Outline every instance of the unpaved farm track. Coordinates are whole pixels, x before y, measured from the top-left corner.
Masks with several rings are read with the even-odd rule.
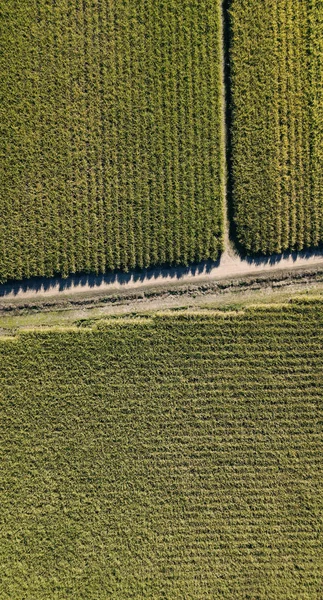
[[[72,275],[65,279],[59,276],[51,278],[36,278],[18,282],[7,283],[0,285],[0,298],[2,303],[16,299],[20,302],[32,302],[36,299],[53,297],[65,299],[70,296],[102,293],[107,295],[120,292],[124,293],[158,287],[161,291],[179,285],[201,285],[222,280],[232,280],[260,274],[268,274],[268,278],[276,272],[284,273],[292,278],[292,274],[302,269],[323,268],[323,248],[263,257],[253,257],[243,258],[232,248],[229,233],[232,216],[231,146],[230,129],[231,116],[230,111],[230,67],[228,43],[229,30],[228,13],[228,2],[224,0],[221,5],[223,30],[219,41],[223,48],[223,61],[221,66],[223,82],[222,115],[222,134],[226,159],[224,167],[223,190],[225,223],[224,242],[225,251],[216,263],[209,261],[188,266],[166,267],[156,267],[128,273],[120,272],[96,276],[92,274]]]
[[[303,268],[323,267],[323,249],[256,258],[242,258],[233,252],[224,252],[220,260],[216,263],[206,262],[185,267],[154,268],[132,273],[113,273],[97,276],[89,274],[83,275],[74,275],[64,279],[59,277],[47,279],[46,278],[34,279],[23,282],[6,283],[0,286],[0,296],[2,300],[16,298],[20,300],[57,296],[61,297],[89,293],[98,292],[108,293],[118,291],[129,291],[159,287],[167,288],[177,284],[200,284],[219,280],[241,278],[262,273],[271,273],[284,271],[289,272]]]

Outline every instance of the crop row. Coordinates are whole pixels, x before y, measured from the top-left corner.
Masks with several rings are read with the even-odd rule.
[[[223,159],[221,132],[220,9],[216,0],[144,0],[115,2],[111,0],[56,0],[31,0],[19,3],[9,0],[4,10],[3,46],[5,50],[2,109],[5,123],[2,144],[4,167],[1,197],[0,252],[0,281],[40,275],[67,274],[73,272],[103,272],[109,269],[125,269],[167,263],[183,263],[217,257],[222,247]]]
[[[2,415],[2,481],[0,495],[2,522],[0,557],[2,568],[2,597],[43,599],[48,597],[90,599],[99,597],[149,599],[154,598],[185,599],[244,598],[278,599],[319,598],[322,591],[320,521],[323,507],[322,446],[323,316],[322,301],[294,303],[286,306],[254,308],[235,315],[184,315],[110,320],[91,330],[22,333],[18,338],[0,341],[0,380]]]
[[[232,134],[233,192],[234,214],[238,241],[249,252],[270,253],[319,245],[323,240],[323,7],[322,0],[273,0],[263,3],[256,0],[232,0],[230,8],[231,26],[232,120]]]

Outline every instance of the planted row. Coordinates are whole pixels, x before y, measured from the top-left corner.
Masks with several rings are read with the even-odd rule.
[[[217,257],[222,247],[223,223],[223,159],[221,127],[220,12],[217,0],[154,1],[150,0],[115,2],[111,0],[84,2],[80,0],[42,0],[19,3],[9,0],[4,11],[5,31],[3,42],[6,56],[3,82],[5,127],[2,139],[4,163],[3,183],[0,201],[1,216],[0,235],[0,281],[40,275],[67,274],[73,272],[104,272],[110,269],[127,269],[167,263],[176,264]]]
[[[232,148],[234,217],[238,241],[247,252],[267,254],[319,245],[323,240],[323,7],[321,0],[274,0],[264,3],[254,0],[232,0],[230,7],[231,31],[231,50],[230,54],[232,95]]]
[[[191,314],[110,320],[95,328],[63,331],[22,333],[19,338],[0,341],[0,377],[2,402],[2,466],[0,497],[2,520],[0,559],[3,571],[1,585],[3,598],[43,600],[51,597],[90,600],[98,598],[196,600],[245,597],[278,600],[321,597],[322,584],[322,543],[319,535],[323,505],[322,455],[323,302],[298,302],[282,306],[265,306],[221,315]]]

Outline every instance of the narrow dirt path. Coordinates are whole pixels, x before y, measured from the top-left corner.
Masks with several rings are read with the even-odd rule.
[[[166,288],[175,284],[196,284],[224,279],[242,278],[247,276],[278,271],[284,271],[288,272],[302,268],[323,267],[323,249],[263,257],[242,258],[234,249],[229,238],[229,212],[227,202],[231,198],[230,163],[230,143],[227,124],[228,118],[229,95],[228,82],[229,78],[228,67],[228,51],[226,39],[228,24],[226,16],[227,6],[227,0],[222,0],[221,7],[222,21],[223,25],[221,43],[223,47],[223,60],[221,65],[223,87],[222,106],[223,116],[222,129],[224,151],[226,162],[223,179],[224,195],[224,219],[225,223],[224,242],[225,250],[220,259],[217,263],[206,262],[188,267],[150,268],[141,272],[109,274],[99,276],[91,275],[74,275],[65,279],[58,277],[49,279],[43,278],[32,279],[24,282],[11,283],[0,285],[0,298],[10,300],[15,298],[23,301],[40,297],[67,296],[97,292],[109,293],[120,290],[127,291],[159,286]]]
[[[181,267],[149,269],[142,272],[109,274],[101,276],[87,275],[79,276],[75,275],[65,279],[59,278],[31,280],[23,283],[4,284],[0,286],[0,298],[9,300],[15,298],[22,300],[40,297],[47,297],[71,295],[96,291],[109,293],[119,290],[130,290],[161,286],[166,288],[175,284],[197,284],[207,281],[240,278],[261,273],[273,273],[277,271],[292,271],[300,268],[323,267],[323,250],[318,250],[259,258],[245,259],[236,254],[231,249],[224,252],[218,263],[205,263],[188,267]]]

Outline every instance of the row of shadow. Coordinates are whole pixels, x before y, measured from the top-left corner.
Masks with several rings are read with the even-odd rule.
[[[128,273],[120,272],[110,272],[103,275],[84,274],[72,275],[66,278],[58,277],[49,278],[39,277],[21,281],[10,282],[0,285],[0,297],[12,294],[17,295],[21,292],[36,291],[44,291],[56,288],[59,292],[75,286],[87,286],[95,288],[103,284],[117,284],[126,285],[129,281],[153,283],[155,279],[162,277],[178,280],[186,276],[207,273],[221,265],[219,261],[206,261],[188,266],[164,266],[132,271]],[[230,239],[242,256],[242,249],[238,246],[233,216],[233,191],[232,168],[232,142],[231,138],[232,124],[232,110],[230,60],[230,41],[231,37],[229,11],[231,0],[223,0],[224,81],[225,93],[226,142],[227,178],[227,202],[228,218],[230,225]],[[299,258],[310,258],[314,256],[323,258],[323,248],[298,252],[288,252],[267,256],[241,257],[246,263],[258,265],[278,265],[282,259],[291,258],[295,261]]]
[[[208,274],[214,269],[220,266],[221,260],[213,261],[209,260],[187,266],[163,266],[132,271],[127,273],[123,272],[110,272],[102,275],[86,274],[77,274],[64,278],[59,276],[50,278],[42,277],[31,278],[27,280],[10,282],[0,285],[0,297],[4,297],[10,294],[17,296],[20,293],[31,291],[39,292],[54,289],[59,292],[78,286],[87,286],[94,289],[99,287],[103,284],[118,284],[125,285],[130,282],[154,283],[154,280],[161,277],[167,279],[179,280],[187,276],[192,276],[200,274]],[[287,252],[280,254],[276,254],[265,257],[246,257],[242,260],[247,264],[252,264],[260,267],[265,265],[269,265],[273,266],[278,265],[284,259],[292,258],[294,262],[299,258],[308,259],[314,257],[323,258],[323,248],[316,249],[299,252]]]

